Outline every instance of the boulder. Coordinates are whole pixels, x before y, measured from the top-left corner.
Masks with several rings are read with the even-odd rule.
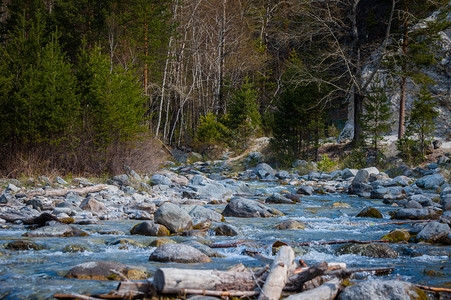
[[[221,224],[214,229],[215,234],[219,236],[237,236],[239,233],[237,228],[231,225],[227,224]]]
[[[219,222],[223,221],[223,216],[219,213],[209,208],[204,207],[199,205],[194,205],[193,207],[189,206],[188,205],[189,209],[188,214],[190,215],[192,219],[194,224],[198,224],[207,221]]]
[[[404,208],[406,209],[401,209],[395,212],[393,219],[407,219],[414,220],[433,219],[437,219],[439,218],[439,214],[433,210],[428,208],[417,209],[409,208]]]
[[[275,229],[284,230],[302,230],[306,228],[305,224],[301,222],[294,220],[286,220],[279,224],[274,227]]]
[[[299,203],[301,202],[301,198],[298,194],[292,193],[288,193],[290,194],[284,194],[283,196],[295,202]]]
[[[364,209],[357,214],[356,217],[377,218],[383,218],[382,214],[380,211],[375,208],[372,207],[368,207]]]
[[[451,210],[451,195],[447,195],[444,197],[442,197],[441,201],[442,209],[445,211]]]
[[[190,246],[198,250],[209,257],[223,257],[223,256],[208,246],[200,243],[196,241],[190,241],[188,242],[184,242],[183,244]]]
[[[282,179],[286,179],[291,177],[289,172],[285,171],[286,170],[282,170],[280,171],[279,171],[274,175],[278,178],[282,180]]]
[[[414,200],[411,200],[407,202],[404,207],[408,209],[421,209],[424,207],[421,204]]]
[[[168,236],[170,233],[168,229],[163,225],[159,224],[156,224],[152,222],[147,221],[145,222],[139,223],[134,226],[130,231],[131,234],[134,235],[157,236]]]
[[[168,238],[160,238],[155,240],[154,240],[148,245],[151,247],[159,247],[165,244],[170,243],[175,244],[177,243],[173,240]]]
[[[348,122],[340,133],[338,138],[338,142],[341,143],[345,143],[349,141],[352,141],[354,136],[354,128],[353,124],[349,123]]]
[[[89,236],[89,234],[84,231],[69,225],[63,224],[56,224],[58,225],[45,226],[25,233],[24,236],[31,237],[64,237],[85,236]]]
[[[293,204],[296,202],[283,196],[277,193],[276,193],[274,194],[273,194],[267,198],[266,197],[265,203],[283,204]]]
[[[312,186],[300,186],[296,193],[298,194],[307,195],[313,195],[314,190]]]
[[[373,191],[373,187],[370,185],[366,183],[353,183],[349,186],[348,191],[348,193],[357,195],[361,197],[365,197],[367,198],[371,196],[371,192]]]
[[[371,192],[370,197],[373,199],[382,199],[393,200],[397,200],[401,199],[405,197],[405,195],[403,192],[402,188],[398,187],[380,187],[380,186],[376,188]]]
[[[268,176],[273,175],[274,177],[277,172],[272,167],[265,163],[259,163],[255,168],[255,172],[258,177],[262,179],[263,179]]]
[[[65,276],[66,278],[70,278],[90,280],[101,280],[105,281],[110,280],[124,280],[118,273],[122,274],[129,280],[144,280],[148,278],[149,274],[144,270],[139,268],[126,265],[121,263],[110,261],[97,261],[95,262],[89,262],[78,265],[72,268]]]
[[[193,225],[192,219],[190,215],[184,210],[178,206],[172,203],[167,202],[160,206],[158,210],[155,212],[154,217],[156,223],[164,225],[170,232],[174,233],[186,230],[192,229]]]
[[[425,189],[433,189],[440,186],[446,182],[446,180],[439,174],[433,174],[431,175],[427,175],[417,180],[415,183],[418,187]]]
[[[261,203],[257,201],[243,198],[239,197],[233,197],[227,205],[222,213],[223,216],[230,217],[269,217],[277,215],[281,215],[282,213],[275,209],[268,207]]]
[[[358,184],[364,183],[368,183],[369,179],[369,173],[366,169],[362,169],[358,171],[353,180],[351,184],[353,185]]]
[[[416,237],[416,241],[424,241],[432,243],[436,243],[436,242],[440,243],[446,240],[449,233],[451,233],[451,230],[448,224],[445,224],[437,222],[430,222],[418,233]]]
[[[35,242],[24,240],[14,240],[16,241],[12,241],[6,244],[5,249],[18,251],[33,250],[41,250],[45,248],[41,245],[36,244]]]
[[[163,175],[159,174],[156,174],[151,177],[151,184],[154,185],[165,185],[170,186],[172,185],[172,181],[167,177]]]
[[[421,289],[417,288],[414,284],[397,280],[370,280],[368,281],[364,281],[347,287],[342,291],[338,297],[339,300],[414,300],[427,299],[426,294]]]
[[[386,244],[381,244],[371,243],[369,244],[352,244],[346,245],[340,248],[339,251],[342,254],[355,254],[363,256],[371,257],[376,258],[397,258],[398,254],[393,248]]]
[[[152,253],[149,258],[150,261],[167,262],[191,263],[204,262],[210,262],[211,260],[208,256],[203,253],[195,248],[184,244],[175,244],[167,243],[157,248]]]
[[[392,243],[397,243],[402,241],[406,241],[408,242],[410,238],[410,235],[408,231],[404,229],[395,229],[386,235],[382,237],[382,239],[386,239],[390,241]]]
[[[367,172],[368,172],[369,175],[374,175],[372,174],[376,175],[380,173],[380,171],[375,167],[369,167],[362,170],[364,170]],[[385,174],[386,175],[381,175],[386,178],[389,176]]]
[[[81,209],[90,211],[95,214],[100,214],[106,210],[106,209],[105,205],[101,202],[100,202],[93,198],[89,197],[87,197],[80,205],[80,207]]]
[[[342,179],[346,180],[347,179],[352,178],[350,177],[355,177],[358,171],[357,169],[351,169],[347,168],[343,170],[342,169],[341,175]]]

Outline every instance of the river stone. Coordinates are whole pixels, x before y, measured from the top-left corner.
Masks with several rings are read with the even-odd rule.
[[[275,226],[274,228],[276,229],[283,230],[288,230],[286,229],[293,230],[302,230],[306,228],[305,224],[301,222],[294,220],[286,220],[281,223]]]
[[[340,248],[339,252],[343,254],[353,254],[370,257],[377,258],[398,258],[398,253],[392,248],[386,244],[381,244],[372,243],[368,244],[352,244],[346,245]]]
[[[0,204],[3,204],[9,206],[13,206],[17,207],[18,206],[22,206],[23,204],[17,200],[16,201],[16,197],[14,195],[7,193],[6,194],[2,194],[0,197]]]
[[[100,214],[106,210],[106,209],[105,205],[101,202],[100,202],[93,198],[89,197],[87,197],[87,198],[83,200],[79,207],[84,210],[90,211],[95,214]]]
[[[5,249],[18,251],[33,250],[41,250],[45,248],[41,245],[39,245],[31,241],[23,240],[15,240],[17,241],[12,241],[6,244]]]
[[[413,284],[407,282],[396,280],[369,280],[352,285],[347,287],[339,294],[338,299],[341,300],[402,300],[427,299],[426,294]]]
[[[86,246],[82,245],[75,244],[73,245],[69,245],[65,246],[63,250],[61,251],[68,253],[73,253],[84,252],[89,250]]]
[[[296,193],[298,194],[307,195],[312,195],[314,191],[313,187],[311,186],[300,186]]]
[[[363,169],[362,169],[358,171],[353,180],[351,184],[352,185],[364,183],[367,183],[369,179],[369,173],[367,170]]]
[[[436,242],[440,243],[446,240],[449,233],[451,233],[451,229],[450,229],[449,225],[437,222],[430,222],[418,233],[416,237],[416,241],[424,241],[432,243],[436,243]]]
[[[403,187],[408,186],[413,180],[409,177],[401,175],[394,178],[393,179],[390,183],[390,185],[402,186]]]
[[[159,247],[165,244],[170,243],[175,244],[177,243],[173,240],[169,238],[161,238],[154,240],[151,242],[149,244],[150,247]]]
[[[292,193],[286,193],[288,194],[284,194],[283,196],[295,202],[299,203],[301,202],[301,198],[298,194]]]
[[[341,175],[342,179],[346,180],[347,179],[352,178],[350,177],[355,177],[358,171],[357,169],[353,169],[345,168],[346,169],[342,170]]]
[[[414,220],[433,219],[437,219],[439,218],[439,214],[433,210],[431,209],[426,208],[418,209],[408,208],[404,208],[406,209],[401,209],[395,212],[393,219],[402,219],[400,220],[406,219]]]
[[[434,174],[432,175],[427,175],[417,180],[415,183],[418,187],[426,189],[433,189],[440,186],[447,181],[439,174]]]
[[[152,222],[147,221],[145,222],[139,223],[134,226],[130,231],[131,234],[134,235],[157,236],[168,236],[170,233],[168,229],[163,225],[159,224],[156,224]]]
[[[267,198],[266,197],[265,203],[282,204],[294,204],[295,202],[277,193],[275,193],[273,194]]]
[[[367,198],[371,196],[371,192],[373,191],[373,187],[371,185],[364,183],[352,183],[349,187],[348,192],[349,194],[353,194],[357,195],[361,197],[365,197]]]
[[[410,237],[410,235],[408,231],[404,229],[395,229],[386,235],[382,237],[382,239],[386,239],[390,241],[392,243],[397,243],[401,241],[409,241]]]
[[[72,268],[65,276],[67,278],[71,278],[89,280],[101,280],[105,281],[110,280],[121,280],[120,276],[112,271],[112,270],[122,274],[129,280],[144,280],[148,278],[149,274],[144,270],[139,268],[126,265],[121,263],[110,261],[97,261],[95,262],[89,262],[78,265]]]
[[[368,207],[364,209],[357,214],[356,217],[360,217],[375,218],[383,218],[382,213],[378,210],[376,208],[370,207]]]
[[[221,222],[223,221],[223,216],[219,213],[209,208],[204,207],[200,205],[195,205],[193,206],[188,206],[189,208],[188,214],[190,215],[193,220],[194,224],[198,224],[206,221]]]
[[[192,229],[193,225],[192,219],[190,215],[184,210],[178,206],[172,203],[167,202],[160,206],[158,210],[154,214],[155,221],[156,223],[164,225],[170,232],[174,233],[186,230]]]
[[[289,172],[285,170],[280,170],[282,171],[279,171],[274,175],[278,178],[282,180],[283,179],[290,178],[290,174]]]
[[[374,174],[375,175],[379,174],[381,172],[375,167],[369,167],[362,170],[365,170],[370,175]]]
[[[378,187],[373,191],[371,193],[371,198],[376,199],[377,199],[397,200],[405,198],[405,194],[403,193],[403,189],[400,187]]]
[[[9,210],[5,212],[0,212],[0,218],[12,223],[18,221],[24,222],[25,221],[35,216],[41,215],[38,211],[34,210],[33,209],[31,213],[27,211],[19,211],[12,209]]]
[[[34,209],[38,211],[42,211],[43,209],[43,205],[42,200],[38,199],[32,199],[25,202],[25,205],[31,206]]]
[[[262,179],[263,179],[268,176],[273,175],[274,177],[277,172],[272,168],[272,167],[265,163],[259,163],[255,168],[255,173]]]
[[[231,225],[227,224],[221,224],[214,229],[216,235],[221,236],[237,236],[239,233],[237,228]]]
[[[281,213],[275,209],[268,207],[261,203],[257,201],[243,198],[239,197],[233,197],[227,205],[222,213],[223,216],[230,217],[269,217],[277,215],[281,215]]]
[[[421,204],[414,200],[411,200],[407,202],[404,207],[408,209],[421,209],[424,207]]]
[[[89,234],[88,233],[84,231],[69,225],[63,224],[56,224],[58,225],[45,226],[25,233],[24,236],[31,237],[63,237],[84,236],[89,236]]]
[[[442,196],[441,202],[442,208],[444,211],[451,210],[451,195],[447,195],[443,197]]]
[[[159,247],[150,255],[149,259],[150,261],[167,262],[189,263],[204,262],[210,262],[211,260],[208,256],[203,253],[195,248],[184,244],[173,244],[169,243],[163,245]]]
[[[170,186],[172,183],[172,181],[167,177],[163,175],[159,174],[156,174],[151,177],[151,184],[154,185],[165,185]]]

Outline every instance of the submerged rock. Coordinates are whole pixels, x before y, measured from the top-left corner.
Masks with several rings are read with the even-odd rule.
[[[159,247],[150,255],[149,259],[150,261],[169,262],[189,263],[204,262],[210,262],[211,260],[208,256],[203,253],[195,248],[184,244],[173,244],[169,243],[163,245]]]
[[[398,254],[393,248],[386,244],[381,244],[372,243],[368,244],[354,244],[346,245],[340,248],[339,252],[343,254],[355,254],[369,257],[378,258],[397,258]]]
[[[279,224],[274,227],[275,229],[284,230],[302,230],[306,228],[305,224],[301,222],[294,220],[286,220]]]
[[[392,243],[397,243],[401,241],[409,241],[410,237],[410,235],[408,231],[404,229],[395,229],[386,235],[382,237],[382,239],[386,239],[390,241]]]
[[[367,207],[357,214],[356,217],[360,217],[377,218],[383,218],[382,214],[380,211],[375,208],[371,207]]]
[[[402,300],[427,299],[426,294],[413,284],[407,282],[396,280],[369,280],[352,285],[345,288],[338,297],[339,300]]]
[[[78,265],[71,269],[65,276],[66,278],[70,278],[90,280],[101,280],[105,281],[110,280],[124,280],[118,273],[122,274],[129,280],[144,280],[148,278],[149,274],[144,270],[139,268],[126,265],[121,263],[110,261],[98,261],[96,262],[89,262]]]
[[[63,237],[84,236],[89,236],[89,234],[88,233],[84,231],[69,225],[63,224],[57,224],[59,225],[54,225],[42,227],[25,233],[24,236],[31,237]]]
[[[36,244],[35,242],[24,240],[15,240],[17,241],[12,241],[6,244],[5,249],[18,251],[33,250],[41,250],[45,248],[41,245]]]
[[[269,217],[277,215],[281,215],[282,213],[275,209],[268,207],[261,203],[257,201],[243,198],[239,197],[233,197],[230,202],[225,208],[222,214],[227,217]]]

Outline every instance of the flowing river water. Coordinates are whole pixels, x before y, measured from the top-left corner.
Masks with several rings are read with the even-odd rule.
[[[113,221],[104,221],[100,224],[87,225],[78,227],[92,234],[88,237],[48,238],[26,238],[21,236],[27,230],[21,225],[3,225],[0,230],[0,299],[50,299],[54,293],[68,293],[87,294],[106,293],[115,289],[118,285],[118,281],[103,281],[68,279],[64,278],[65,273],[76,265],[91,261],[114,261],[145,268],[152,274],[160,267],[227,269],[239,263],[249,267],[262,267],[264,263],[245,254],[244,250],[257,251],[268,257],[272,256],[272,245],[276,240],[290,244],[295,250],[298,259],[303,259],[308,265],[321,261],[346,263],[348,267],[395,267],[391,274],[381,276],[385,279],[399,279],[430,286],[449,287],[451,283],[450,272],[451,247],[425,244],[390,244],[400,255],[396,258],[373,258],[350,254],[338,254],[337,250],[341,245],[326,245],[296,246],[296,243],[318,241],[330,241],[351,239],[360,240],[377,240],[395,228],[411,228],[411,224],[399,225],[377,225],[389,219],[388,212],[397,208],[384,204],[379,200],[370,200],[337,193],[337,194],[306,196],[297,204],[276,204],[270,205],[283,212],[284,216],[269,218],[227,218],[225,220],[238,228],[240,235],[233,237],[216,236],[212,235],[205,237],[170,237],[178,242],[196,240],[205,243],[228,243],[245,240],[250,242],[234,248],[215,249],[225,257],[219,258],[212,258],[212,262],[199,264],[157,263],[148,261],[149,254],[156,248],[147,246],[114,244],[114,240],[127,238],[145,245],[158,238],[128,234],[131,228],[140,221],[135,220]],[[295,192],[294,187],[273,183],[249,182],[254,199],[262,199],[269,194],[285,190]],[[45,250],[33,251],[13,251],[3,248],[8,242],[19,239],[31,240],[43,246]],[[303,230],[276,230],[274,226],[287,219],[292,219],[307,223],[307,228]],[[384,219],[356,218],[355,215],[367,206],[375,207],[384,214]],[[72,253],[63,251],[67,245],[83,245],[89,251]],[[207,205],[215,210],[222,211],[225,205]],[[357,276],[363,279],[374,275],[362,273]],[[334,202],[343,204],[334,206]]]

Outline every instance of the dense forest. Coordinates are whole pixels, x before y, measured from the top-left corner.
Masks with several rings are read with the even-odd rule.
[[[252,136],[272,135],[272,146],[283,164],[298,158],[318,159],[318,147],[322,139],[336,136],[346,122],[349,103],[353,103],[353,147],[358,148],[367,143],[377,158],[381,136],[389,130],[388,93],[400,93],[398,128],[399,146],[407,157],[423,157],[433,128],[435,97],[428,88],[435,83],[425,70],[441,60],[439,33],[448,28],[449,0],[437,0],[207,0],[1,0],[0,31],[0,170],[7,175],[22,172],[28,168],[78,173],[116,172],[126,164],[138,164],[142,170],[152,161],[152,149],[160,142],[173,148],[189,147],[205,153],[218,146],[241,150]],[[410,112],[405,110],[406,97],[415,99]],[[363,72],[370,65],[372,72]]]

